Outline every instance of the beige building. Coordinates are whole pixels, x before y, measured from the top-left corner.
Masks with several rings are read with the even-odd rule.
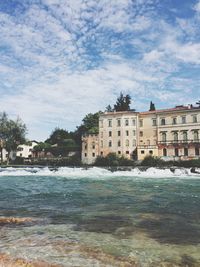
[[[82,136],[82,163],[85,164],[90,164],[94,163],[94,162],[96,158],[99,154],[99,135],[93,134],[89,134],[91,135],[86,135]]]
[[[108,154],[113,152],[118,154],[120,156],[125,155],[128,159],[132,158],[137,147],[138,143],[138,113],[133,111],[129,111],[125,112],[106,112],[100,116],[99,121],[99,147],[100,155],[105,156]]]
[[[99,135],[87,136],[83,137],[82,161],[87,164],[93,163],[98,155],[105,156],[109,153],[113,152],[120,156],[122,155],[130,159],[135,159],[142,160],[146,156],[150,155],[154,156],[158,156],[166,160],[190,159],[200,157],[200,107],[195,107],[191,105],[186,106],[177,106],[174,108],[143,112],[136,112],[132,111],[122,112],[106,112],[99,117]]]

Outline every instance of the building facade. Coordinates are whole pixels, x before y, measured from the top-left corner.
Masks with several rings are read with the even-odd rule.
[[[38,142],[34,141],[30,141],[26,144],[22,144],[17,147],[17,149],[16,156],[19,157],[27,159],[28,158],[32,158],[33,154],[32,156],[33,149],[37,144],[38,146]]]
[[[124,112],[106,112],[100,115],[99,122],[99,135],[95,135],[84,136],[82,139],[82,161],[86,164],[90,164],[94,162],[97,156],[105,156],[110,153],[113,152],[120,156],[124,156],[130,159],[135,159],[142,160],[148,155],[161,157],[165,160],[173,160],[198,158],[200,155],[200,107],[195,107],[191,105],[186,106],[176,106],[175,108],[165,109],[143,112],[128,111]]]

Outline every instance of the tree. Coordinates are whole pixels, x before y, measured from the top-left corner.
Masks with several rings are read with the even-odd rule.
[[[63,129],[58,128],[54,128],[56,129],[51,133],[50,137],[44,142],[54,145],[55,144],[59,145],[63,145],[65,144],[67,140],[73,140],[74,138],[74,134],[73,132],[69,132]]]
[[[9,160],[10,152],[16,150],[18,145],[24,142],[25,142],[25,137],[27,129],[25,124],[24,124],[20,118],[18,118],[14,121],[15,120],[10,120],[5,112],[4,112],[0,114],[0,130],[1,148],[0,146],[1,152],[1,164],[3,160],[2,153],[4,147],[7,150],[8,154],[7,163],[9,163]]]
[[[126,94],[128,95],[124,96],[121,91],[119,98],[118,96],[115,106],[114,104],[114,110],[117,111],[129,111],[130,109],[131,99],[130,95]]]
[[[155,105],[151,100],[150,104],[150,108],[149,111],[155,111],[156,110]]]
[[[113,110],[113,109],[110,104],[106,107],[106,112],[112,112]]]

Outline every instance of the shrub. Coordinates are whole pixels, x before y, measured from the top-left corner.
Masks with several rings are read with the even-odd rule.
[[[133,161],[126,158],[124,156],[120,157],[118,156],[114,153],[109,153],[108,155],[104,157],[100,156],[97,157],[95,162],[94,165],[97,166],[133,166],[134,164],[134,162]]]
[[[158,157],[148,156],[146,156],[141,163],[142,166],[148,166],[155,167],[162,166],[166,165],[164,161]]]

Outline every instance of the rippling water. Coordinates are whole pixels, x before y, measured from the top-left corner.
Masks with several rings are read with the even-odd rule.
[[[13,258],[20,258],[32,261],[43,261],[61,266],[138,266],[142,267],[173,266],[200,266],[200,176],[191,174],[189,170],[183,169],[177,170],[173,173],[169,170],[160,170],[151,168],[144,172],[137,170],[122,172],[111,172],[102,169],[94,168],[88,170],[64,168],[52,171],[46,168],[18,169],[9,168],[5,169],[0,169],[0,253],[8,255]],[[7,220],[11,218],[28,218],[28,220],[17,222]]]

